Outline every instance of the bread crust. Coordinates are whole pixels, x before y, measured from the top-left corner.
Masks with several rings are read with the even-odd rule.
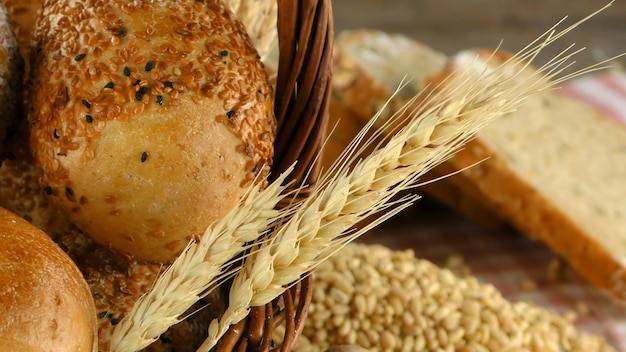
[[[46,2],[36,24],[34,37],[39,53],[32,64],[33,78],[31,125],[31,148],[37,165],[42,171],[41,181],[51,200],[72,222],[100,243],[144,261],[170,262],[196,236],[201,235],[209,224],[220,218],[233,207],[255,179],[263,180],[271,164],[276,123],[267,75],[243,27],[221,2],[178,1],[164,0],[148,2],[60,0]]]
[[[433,63],[441,56],[435,53],[435,58],[429,61],[430,68],[421,70],[421,76],[404,89],[404,97],[400,95],[393,96],[393,91],[375,78],[359,62],[357,57],[352,57],[343,49],[341,44],[350,45],[357,45],[353,41],[357,43],[365,42],[373,36],[380,42],[389,41],[389,45],[399,38],[406,40],[409,38],[397,37],[378,31],[365,29],[351,31],[341,34],[337,40],[334,53],[333,105],[331,105],[331,118],[336,118],[332,114],[341,114],[340,128],[334,134],[344,135],[341,139],[336,136],[331,136],[331,147],[338,148],[333,143],[344,143],[344,147],[368,121],[380,112],[376,126],[380,126],[389,120],[389,118],[406,104],[406,98],[418,92],[413,87],[420,87],[424,82],[425,78],[438,73],[441,68],[439,64]],[[497,214],[482,204],[473,187],[462,175],[449,176],[453,169],[444,170],[442,166],[424,176],[423,181],[442,178],[436,182],[428,184],[420,188],[423,192],[467,217],[489,228],[497,228],[502,227],[504,223]],[[417,50],[424,47],[417,45],[409,45],[409,50]],[[380,55],[384,56],[385,48],[379,48]],[[432,53],[421,53],[421,55],[428,56]],[[399,83],[401,78],[396,77]],[[389,63],[394,62],[390,58]],[[339,155],[336,151],[333,155]]]
[[[97,347],[95,306],[88,286],[79,270],[69,257],[44,233],[16,215],[0,207],[0,306],[3,312],[3,319],[0,319],[0,338],[3,350],[14,351],[96,351]]]
[[[622,264],[613,256],[608,253],[606,248],[593,238],[572,219],[523,178],[510,169],[508,161],[478,137],[470,142],[449,161],[457,169],[468,168],[461,173],[473,182],[483,201],[509,221],[522,233],[547,245],[566,260],[575,270],[597,287],[607,290],[617,297],[626,298],[625,294],[626,272]],[[484,161],[470,168],[466,167],[484,159]]]

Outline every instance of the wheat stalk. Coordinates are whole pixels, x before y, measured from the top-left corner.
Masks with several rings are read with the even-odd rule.
[[[342,156],[327,175],[323,175],[319,187],[304,201],[295,205],[296,209],[289,209],[289,219],[277,226],[270,239],[259,244],[259,249],[247,256],[231,287],[229,306],[220,319],[214,319],[209,326],[209,336],[197,351],[209,351],[232,325],[246,317],[249,307],[265,305],[283,293],[291,285],[343,246],[410,204],[416,197],[404,197],[391,211],[383,212],[389,208],[389,201],[400,192],[415,186],[421,176],[450,156],[476,132],[490,121],[515,109],[529,96],[550,88],[572,77],[598,69],[602,63],[560,77],[569,66],[568,60],[579,51],[567,54],[567,49],[545,65],[536,70],[529,68],[533,58],[544,48],[578,25],[581,21],[557,34],[552,27],[537,45],[533,43],[501,65],[470,65],[467,70],[451,78],[409,114],[404,128],[390,138],[370,155],[360,160],[355,160],[352,152],[362,150],[356,144],[347,148],[352,151]],[[348,233],[356,224],[373,215],[377,217],[368,227]],[[392,120],[407,116],[402,110],[383,126],[383,130],[397,123]],[[357,139],[360,140],[371,126],[373,119]],[[414,105],[412,100],[405,108]]]
[[[284,174],[279,176],[277,182],[270,185],[261,193],[260,185],[251,186],[240,205],[227,213],[223,219],[213,225],[196,241],[192,241],[178,258],[157,278],[152,289],[135,303],[127,316],[121,320],[111,336],[111,351],[136,351],[148,346],[170,327],[184,319],[183,314],[204,295],[208,293],[222,278],[230,274],[223,271],[234,258],[247,248],[246,243],[256,240],[267,230],[279,215],[275,205],[287,195],[284,191],[286,187],[283,183],[293,168],[289,168]]]
[[[112,351],[135,351],[147,346],[169,327],[182,320],[182,316],[190,307],[227,277],[235,275],[231,289],[229,306],[221,318],[210,323],[208,338],[199,350],[207,350],[214,346],[230,325],[245,318],[251,306],[266,304],[342,246],[410,204],[416,197],[407,197],[395,202],[391,201],[398,192],[415,186],[423,174],[448,157],[486,123],[518,106],[528,96],[574,76],[592,70],[594,66],[557,79],[564,64],[573,54],[563,53],[535,72],[518,80],[520,73],[507,74],[506,65],[515,64],[524,68],[546,46],[580,23],[558,33],[548,32],[545,39],[519,53],[506,63],[492,70],[467,71],[446,82],[444,88],[430,95],[416,109],[409,103],[404,109],[413,111],[402,130],[390,138],[373,153],[361,160],[356,159],[371,140],[364,140],[366,132],[373,126],[373,119],[337,163],[327,173],[323,173],[319,187],[304,201],[293,205],[279,212],[274,209],[286,187],[281,185],[287,177],[287,172],[265,190],[253,188],[239,205],[221,220],[212,225],[198,241],[193,242],[156,281],[153,288],[136,303],[131,311],[114,330],[111,346]],[[232,272],[224,273],[222,269],[246,248],[244,244],[264,237],[245,259],[245,263]],[[350,233],[346,232],[362,219],[371,215],[378,217],[367,227]],[[373,135],[384,134],[390,123],[375,131]],[[400,112],[396,116],[408,116]],[[268,233],[275,226],[275,232]]]

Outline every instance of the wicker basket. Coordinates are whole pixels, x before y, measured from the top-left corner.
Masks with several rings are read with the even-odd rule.
[[[283,172],[297,160],[296,169],[291,175],[295,185],[306,185],[304,192],[299,192],[297,197],[305,197],[316,183],[320,169],[319,156],[326,131],[332,71],[333,25],[331,0],[278,0],[279,67],[276,88],[275,111],[278,124],[272,176]],[[248,317],[231,328],[218,344],[217,351],[268,351],[273,350],[288,351],[293,348],[303,328],[312,294],[312,277],[306,274],[302,280],[266,306],[253,307]],[[272,337],[280,324],[284,325],[284,335],[280,341],[274,342]]]

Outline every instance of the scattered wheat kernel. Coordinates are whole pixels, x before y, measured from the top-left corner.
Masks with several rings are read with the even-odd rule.
[[[533,280],[529,279],[524,279],[520,284],[521,289],[526,292],[530,292],[534,291],[538,288],[538,284]]]

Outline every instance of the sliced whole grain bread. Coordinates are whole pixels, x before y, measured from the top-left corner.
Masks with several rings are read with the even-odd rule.
[[[461,170],[460,174],[445,180],[454,182],[467,200],[503,218],[524,234],[545,243],[572,265],[588,281],[622,299],[626,299],[626,128],[583,103],[551,91],[545,91],[531,97],[517,110],[493,122],[484,128],[462,149],[435,171],[439,174]],[[427,76],[420,67],[421,80],[415,87],[415,92],[431,83],[433,87],[455,72],[464,72],[469,65],[477,65],[481,68],[502,64],[510,56],[506,53],[481,50],[462,51],[450,58],[443,69],[429,71]],[[354,54],[351,59],[362,64],[361,69],[372,76],[382,69],[371,70],[366,67],[367,60],[360,61]],[[390,65],[411,58],[410,54],[387,58]],[[409,62],[395,66],[410,67]],[[384,47],[378,51],[384,53]]]
[[[385,122],[421,89],[427,77],[442,72],[449,58],[444,54],[401,34],[369,29],[355,29],[340,33],[335,41],[334,62],[334,74],[332,96],[333,103],[330,109],[331,125],[337,124],[337,131],[331,135],[324,157],[325,163],[330,163],[338,156],[337,147],[342,143],[346,144],[376,113],[382,113],[378,120],[381,124]],[[490,208],[483,206],[481,200],[473,196],[478,194],[472,183],[467,181],[462,175],[449,176],[453,168],[443,165],[421,179],[426,184],[420,188],[425,194],[458,211],[466,217],[491,228],[500,227],[504,222]],[[437,182],[428,183],[437,178]]]
[[[563,257],[581,274],[596,286],[609,290],[620,298],[626,299],[626,213],[626,128],[586,104],[552,91],[545,91],[529,97],[520,108],[483,128],[474,140],[447,162],[454,168],[462,169],[486,158],[482,163],[465,170],[462,174],[474,184],[482,199],[523,233],[544,242]],[[483,50],[466,50],[452,56],[449,67],[441,73],[446,76],[465,69],[470,65],[490,66],[503,64],[508,55],[492,56]]]

